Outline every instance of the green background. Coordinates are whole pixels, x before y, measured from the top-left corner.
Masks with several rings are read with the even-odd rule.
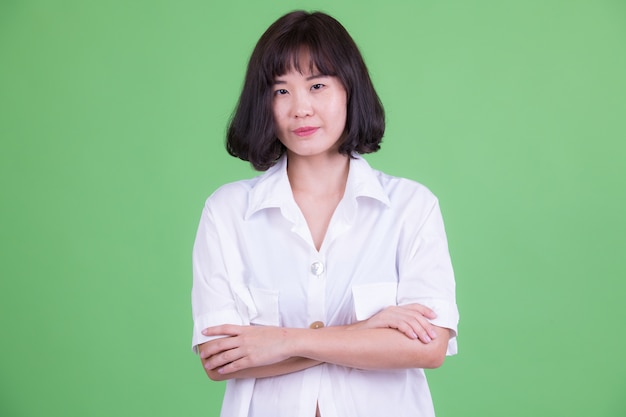
[[[240,90],[247,59],[258,37],[279,15],[296,8],[327,10],[345,25],[361,48],[387,112],[388,127],[381,153],[367,157],[375,168],[427,184],[440,198],[456,272],[460,312],[459,354],[429,375],[438,416],[626,416],[625,262],[626,237],[626,2],[614,0],[436,1],[314,1],[0,0],[0,416],[218,416],[223,385],[209,381],[191,350],[190,253],[203,201],[221,183],[256,175],[247,164],[228,156],[223,147],[224,128]]]

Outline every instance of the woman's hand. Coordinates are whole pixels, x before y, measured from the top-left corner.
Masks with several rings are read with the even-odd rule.
[[[227,336],[207,342],[200,346],[199,354],[207,371],[216,370],[220,374],[230,373],[251,368],[274,364],[290,358],[288,351],[289,344],[288,329],[284,328],[268,326],[250,326],[223,325],[206,328],[202,333],[206,336]]]
[[[354,324],[350,328],[357,329],[386,328],[392,328],[397,330],[404,334],[411,339],[418,339],[425,343],[429,343],[438,336],[434,326],[427,320],[436,318],[435,312],[429,308],[420,304],[415,303],[401,306],[391,306],[382,310],[368,319]]]

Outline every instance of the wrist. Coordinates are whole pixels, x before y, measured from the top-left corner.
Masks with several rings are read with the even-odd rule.
[[[364,322],[365,321],[358,321],[345,326],[347,327],[344,328],[347,330],[357,330],[361,329],[365,327]]]
[[[313,334],[314,330],[310,329],[292,328],[287,331],[289,332],[288,337],[289,342],[287,347],[288,351],[290,357],[306,357],[310,350],[311,344],[314,343],[313,338],[315,335]]]

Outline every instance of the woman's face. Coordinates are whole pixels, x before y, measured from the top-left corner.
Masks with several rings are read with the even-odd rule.
[[[276,78],[273,88],[273,101],[272,105],[277,137],[285,146],[290,154],[300,156],[314,156],[326,153],[337,154],[340,139],[345,130],[347,113],[347,92],[337,77],[319,74],[315,69],[311,72],[301,72],[294,70]],[[308,64],[301,67],[308,68]]]

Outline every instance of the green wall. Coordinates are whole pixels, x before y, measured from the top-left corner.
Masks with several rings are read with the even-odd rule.
[[[388,114],[388,128],[381,153],[367,157],[376,168],[425,183],[440,197],[456,271],[460,312],[459,355],[429,374],[438,416],[626,416],[625,270],[626,228],[626,1],[534,0],[287,1],[135,0],[0,0],[0,416],[218,416],[223,385],[209,381],[190,349],[191,249],[203,201],[221,183],[255,175],[246,163],[228,157],[222,146],[225,126],[239,92],[247,59],[258,36],[276,17],[294,8],[323,9],[342,21],[361,47]]]

